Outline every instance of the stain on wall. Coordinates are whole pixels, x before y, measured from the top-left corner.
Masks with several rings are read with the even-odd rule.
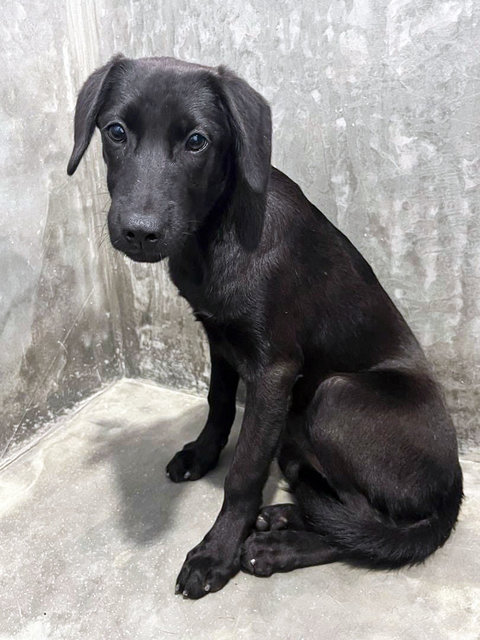
[[[364,254],[422,342],[444,386],[464,451],[480,445],[476,413],[480,403],[480,226],[478,213],[480,185],[480,67],[478,53],[480,6],[472,0],[341,0],[293,2],[212,0],[209,4],[198,0],[120,0],[31,2],[6,0],[1,34],[4,46],[0,54],[4,75],[1,104],[5,143],[1,148],[3,223],[0,234],[1,425],[0,454],[7,455],[46,420],[108,381],[123,375],[145,377],[167,384],[203,392],[208,384],[207,350],[200,328],[168,280],[166,265],[137,265],[111,250],[104,227],[108,205],[98,134],[74,178],[67,181],[65,167],[71,147],[72,117],[76,93],[89,73],[118,50],[129,56],[169,55],[213,65],[224,62],[251,82],[272,103],[274,130],[274,163],[298,182],[313,202],[344,231]]]

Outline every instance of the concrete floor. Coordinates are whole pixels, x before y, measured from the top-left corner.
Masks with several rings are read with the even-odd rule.
[[[198,601],[188,601],[174,595],[175,579],[187,552],[208,530],[221,504],[223,478],[232,452],[233,438],[218,469],[198,482],[175,485],[165,477],[164,467],[180,445],[193,438],[202,425],[207,410],[204,399],[126,379],[110,387],[0,473],[0,640],[155,640],[172,638],[203,640],[274,638],[285,640],[337,639],[367,640],[480,639],[480,464],[464,461],[466,497],[458,527],[452,539],[423,566],[391,573],[370,572],[337,564],[260,579],[240,573],[222,591]],[[274,472],[266,491],[266,498],[285,500]]]

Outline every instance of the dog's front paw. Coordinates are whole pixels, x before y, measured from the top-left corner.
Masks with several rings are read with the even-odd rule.
[[[217,545],[210,545],[204,541],[189,552],[178,577],[175,589],[176,594],[182,594],[185,598],[198,599],[208,594],[220,590],[240,569],[240,550],[232,554],[227,551],[219,549]]]
[[[167,476],[174,482],[180,482],[190,480],[196,480],[202,477],[209,471],[215,467],[218,461],[219,455],[215,450],[207,451],[194,442],[185,445],[183,449],[177,453],[168,464],[166,468]]]

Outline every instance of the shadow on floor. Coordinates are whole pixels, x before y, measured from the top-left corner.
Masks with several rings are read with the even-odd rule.
[[[130,429],[119,418],[95,420],[99,430],[93,441],[93,452],[88,461],[89,465],[109,463],[113,469],[121,500],[120,522],[125,535],[137,545],[149,545],[159,538],[168,527],[174,510],[184,491],[190,490],[193,482],[173,483],[166,477],[165,468],[172,457],[185,443],[195,439],[206,420],[206,406],[196,406],[188,409],[176,418],[174,430],[170,420],[145,420],[146,426],[133,425]],[[222,453],[218,467],[199,481],[223,489],[224,479],[232,459],[239,429],[239,419],[232,430],[229,442]],[[264,491],[264,502],[269,503],[272,499],[278,483],[279,473],[275,468]],[[142,416],[138,416],[138,421],[142,421]]]
[[[129,429],[119,418],[96,420],[95,424],[100,428],[93,441],[93,452],[87,461],[89,465],[109,463],[113,469],[121,500],[120,522],[126,536],[138,545],[147,545],[159,538],[168,526],[173,511],[183,493],[191,488],[192,483],[173,483],[166,477],[165,469],[172,456],[187,442],[195,439],[205,422],[206,411],[204,406],[196,406],[188,409],[176,418],[174,430],[170,420],[152,420],[150,416],[146,416],[145,426],[133,425]],[[219,466],[203,479],[216,487],[223,487],[224,477],[231,460],[236,438],[234,433],[222,455]],[[142,421],[141,414],[136,420]]]

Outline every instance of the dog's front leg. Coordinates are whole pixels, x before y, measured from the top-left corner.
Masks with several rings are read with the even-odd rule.
[[[199,479],[216,466],[221,452],[226,444],[235,416],[236,407],[235,402],[239,375],[220,355],[216,353],[214,346],[210,340],[211,368],[210,387],[208,395],[209,411],[206,424],[196,440],[185,445],[181,451],[177,452],[167,466],[167,474],[173,482]]]
[[[267,478],[270,464],[274,456],[286,418],[289,396],[298,368],[296,364],[289,362],[261,368],[253,380],[247,382],[247,392],[244,418],[232,464],[225,481],[225,492],[223,506],[212,528],[201,542],[188,555],[177,580],[176,592],[195,599],[222,588],[231,577],[237,573],[240,567],[240,546],[252,529],[261,504],[263,487]]]

